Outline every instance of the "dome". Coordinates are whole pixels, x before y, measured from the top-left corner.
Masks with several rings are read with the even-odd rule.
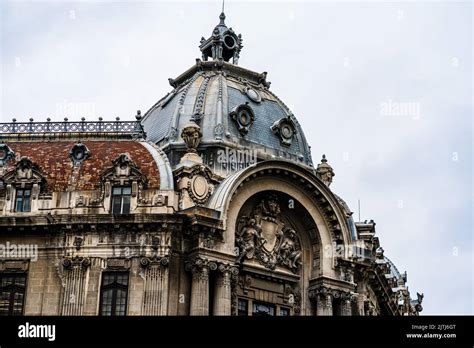
[[[223,168],[219,168],[219,156],[230,151],[243,152],[254,156],[256,160],[285,159],[306,166],[312,166],[310,151],[302,129],[297,120],[288,108],[270,89],[270,84],[266,79],[267,72],[259,73],[237,66],[242,41],[241,36],[236,34],[223,23],[224,16],[220,15],[221,22],[208,40],[201,39],[202,60],[197,58],[196,64],[175,79],[169,79],[171,85],[174,89],[159,101],[145,113],[142,123],[147,134],[147,139],[157,144],[167,153],[173,166],[179,163],[180,151],[185,149],[184,143],[180,136],[184,126],[193,122],[201,127],[202,137],[198,150],[207,165],[224,175],[246,167],[253,161],[237,163],[233,166],[228,163]],[[234,41],[235,45],[226,46],[226,37],[232,37]],[[232,58],[234,63],[226,62]],[[207,60],[210,56],[214,60]]]

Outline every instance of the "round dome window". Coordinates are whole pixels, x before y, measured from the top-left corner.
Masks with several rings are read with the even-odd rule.
[[[235,44],[236,44],[235,40],[232,36],[228,35],[224,37],[224,42],[227,48],[231,49],[234,48]]]
[[[246,95],[253,101],[258,103],[261,102],[261,95],[255,89],[248,87],[245,91]]]

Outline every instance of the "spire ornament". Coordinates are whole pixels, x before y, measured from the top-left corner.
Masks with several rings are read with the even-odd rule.
[[[223,60],[227,62],[232,58],[232,63],[236,65],[238,64],[238,60],[240,56],[240,52],[243,46],[242,43],[242,37],[239,33],[238,36],[232,29],[227,27],[225,23],[224,2],[223,4],[221,13],[219,16],[219,24],[214,29],[210,38],[206,39],[202,36],[199,47],[202,53],[202,60],[207,61],[210,57],[215,60]]]

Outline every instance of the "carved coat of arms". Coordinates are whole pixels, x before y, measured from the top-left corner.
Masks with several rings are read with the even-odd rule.
[[[251,216],[242,216],[238,222],[236,236],[236,242],[239,254],[236,262],[241,263],[244,259],[256,259],[266,267],[273,270],[278,266],[283,266],[289,268],[292,272],[297,273],[301,263],[301,247],[296,233],[293,229],[286,227],[281,217],[280,205],[276,196],[271,196],[267,199],[264,199],[253,208]]]

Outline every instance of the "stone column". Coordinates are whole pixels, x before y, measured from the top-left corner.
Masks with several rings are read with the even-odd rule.
[[[190,311],[190,315],[203,316],[209,315],[209,269],[207,265],[203,264],[197,264],[191,269],[192,273],[191,296]]]
[[[325,315],[329,316],[333,316],[333,298],[330,294],[326,294],[325,297],[324,302],[325,306]]]
[[[144,258],[141,261],[142,266],[146,267],[145,274],[145,287],[143,305],[143,315],[168,315],[168,289],[169,277],[168,266],[169,262],[168,258],[163,258],[158,262],[151,262]]]
[[[316,297],[316,315],[318,316],[322,316],[326,315],[325,306],[325,299],[327,295],[319,294],[317,294]]]
[[[83,311],[86,297],[88,274],[88,269],[90,265],[90,259],[86,258],[79,258],[72,260],[67,258],[62,261],[63,268],[62,281],[63,289],[61,305],[61,315],[72,316],[76,315],[80,316],[83,315]]]
[[[341,297],[341,316],[350,316],[352,315],[351,296],[350,294],[343,294]]]
[[[219,265],[218,272],[216,279],[215,285],[214,308],[213,314],[215,315],[230,316],[232,308],[231,297],[231,279],[232,273],[230,268],[223,265]]]
[[[314,301],[316,309],[315,312],[316,316],[329,316],[333,315],[333,296],[330,294],[328,289],[324,287],[319,288],[310,290],[309,295],[310,299]]]

